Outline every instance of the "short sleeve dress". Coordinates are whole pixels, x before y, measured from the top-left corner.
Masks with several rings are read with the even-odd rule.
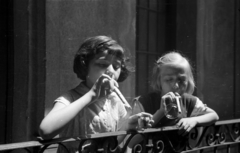
[[[165,116],[160,120],[156,127],[169,126],[175,125],[181,118],[196,116],[203,114],[206,109],[206,105],[204,105],[200,99],[192,95],[188,94],[183,94],[180,99],[180,104],[182,113],[178,115],[179,116],[175,119],[169,119]],[[137,97],[134,101],[134,105],[138,108],[142,106],[144,111],[150,113],[150,114],[154,114],[160,107],[161,98],[160,93],[152,92],[145,95]],[[164,132],[164,137],[161,138],[166,140],[164,141],[166,142],[170,142],[165,144],[165,152],[170,152],[168,153],[174,152],[177,150],[181,150],[185,148],[188,137],[186,136],[182,136],[178,134],[178,131],[167,131],[169,132]],[[156,140],[157,138],[159,136],[156,136]]]
[[[75,137],[83,135],[100,133],[109,132],[113,132],[117,130],[119,121],[122,117],[123,119],[127,113],[127,112],[124,106],[116,94],[113,91],[109,96],[97,100],[97,101],[82,109],[78,114],[64,129],[59,135],[59,137]],[[54,103],[62,103],[67,106],[69,105],[89,91],[84,82],[82,82],[76,88],[72,89],[55,100]],[[79,142],[73,142],[69,143],[66,143],[66,147],[68,148],[70,152],[77,152],[78,148]],[[58,146],[58,153],[66,152],[62,146]]]

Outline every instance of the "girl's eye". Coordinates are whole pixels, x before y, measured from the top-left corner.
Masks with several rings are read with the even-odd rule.
[[[96,62],[95,65],[101,68],[106,68],[110,66],[111,64],[112,63],[106,62]],[[118,64],[113,64],[112,65],[114,69],[115,70],[119,69],[121,66],[121,64],[116,63]]]
[[[113,68],[116,70],[120,68],[122,66],[119,64],[115,65],[113,65]]]
[[[108,64],[104,63],[96,63],[96,65],[102,68],[104,68],[108,67]]]
[[[185,79],[181,79],[180,78],[179,83],[184,84],[188,81]]]
[[[167,77],[166,82],[172,82],[174,80],[172,78],[168,78]]]

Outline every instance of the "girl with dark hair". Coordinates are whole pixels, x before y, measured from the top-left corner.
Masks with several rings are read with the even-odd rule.
[[[151,114],[143,112],[127,117],[127,110],[130,106],[118,90],[118,82],[124,81],[128,77],[129,71],[125,66],[126,59],[124,55],[124,50],[116,41],[109,37],[105,36],[97,36],[86,39],[77,52],[75,56],[73,70],[82,81],[78,86],[62,95],[54,101],[54,107],[50,112],[43,120],[39,129],[40,136],[44,139],[50,139],[58,135],[61,137],[76,137],[82,135],[116,131],[121,130],[126,130],[150,127],[153,121]],[[78,142],[72,142],[66,145],[70,152],[78,152]],[[127,121],[125,125],[120,128],[119,125],[119,121],[123,118]],[[60,145],[57,152],[64,152],[64,149]],[[144,125],[143,122],[147,122]]]

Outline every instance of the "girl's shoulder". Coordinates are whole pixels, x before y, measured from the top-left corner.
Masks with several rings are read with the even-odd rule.
[[[76,91],[76,89],[72,89],[64,93],[55,100],[54,103],[58,102],[62,103],[66,105],[68,105],[82,96],[81,94]]]
[[[184,107],[187,111],[187,117],[189,117],[195,109],[197,103],[200,101],[199,98],[193,95],[187,94],[186,93],[182,95],[181,98],[182,107]]]
[[[160,95],[162,94],[155,92],[149,92],[149,93],[142,95],[139,96],[138,99],[141,103],[142,101],[142,103],[152,101],[150,102],[157,101],[161,100],[161,96]]]
[[[181,97],[181,98],[183,101],[183,102],[188,104],[191,103],[197,103],[195,102],[199,99],[197,97],[186,93],[184,93]]]

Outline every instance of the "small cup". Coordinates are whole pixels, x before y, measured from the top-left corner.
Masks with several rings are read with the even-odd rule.
[[[168,119],[176,119],[181,112],[181,109],[179,101],[179,97],[178,95],[176,96],[173,94],[168,94],[164,96],[163,97],[163,103],[165,115]]]
[[[138,120],[138,129],[141,130],[147,127],[147,125],[150,119],[149,117],[139,117]]]

